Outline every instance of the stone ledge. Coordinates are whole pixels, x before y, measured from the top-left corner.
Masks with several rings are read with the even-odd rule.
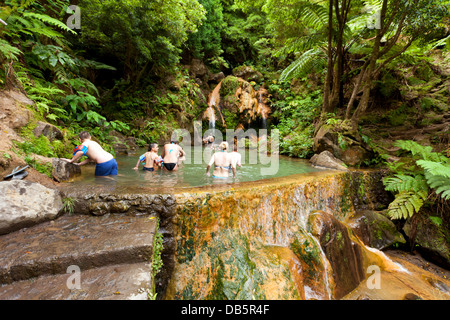
[[[94,217],[86,216],[65,216],[53,221],[45,223],[0,237],[2,252],[0,259],[0,284],[7,284],[17,281],[24,280],[44,275],[66,273],[67,267],[74,264],[84,270],[116,264],[144,262],[151,259],[153,252],[153,244],[156,231],[157,219],[150,219],[142,217],[130,217],[121,215],[117,216]]]
[[[87,270],[81,270],[80,275],[80,285],[79,289],[69,289],[66,283],[73,284],[70,273],[39,277],[14,283],[9,285],[0,286],[0,300],[144,300],[148,299],[147,292],[151,291],[153,284],[151,263],[142,263],[115,265],[99,268]]]

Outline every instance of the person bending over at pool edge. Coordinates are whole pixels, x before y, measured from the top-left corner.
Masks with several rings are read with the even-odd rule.
[[[118,168],[117,163],[113,156],[102,148],[97,142],[91,140],[92,138],[90,134],[86,131],[84,131],[79,134],[79,139],[81,143],[73,152],[73,157],[71,160],[67,159],[63,159],[71,163],[82,166],[92,161],[96,163],[95,176],[101,176],[118,175]],[[79,163],[78,163],[82,156],[86,156],[89,158]]]
[[[178,162],[179,164],[179,159],[180,157],[184,157],[186,155],[184,151],[175,141],[171,141],[171,143],[169,144],[164,145],[164,146],[161,157],[163,158],[163,168],[164,170],[173,171],[177,171],[179,167]]]
[[[140,162],[144,163],[143,171],[154,171],[161,167],[162,158],[157,154],[158,150],[159,149],[157,143],[153,143],[149,145],[148,152],[139,157],[138,161],[136,165],[133,169],[138,170]]]
[[[213,174],[213,178],[227,178],[229,175],[229,169],[232,168],[233,177],[236,178],[236,161],[233,160],[231,153],[227,153],[228,146],[228,142],[222,142],[219,146],[220,151],[213,154],[209,163],[207,167],[206,172],[207,176],[210,176],[210,169],[213,164],[215,166]]]

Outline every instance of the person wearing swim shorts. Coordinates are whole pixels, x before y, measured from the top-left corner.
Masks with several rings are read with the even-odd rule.
[[[178,145],[176,141],[172,141],[168,144],[165,144],[162,153],[161,157],[163,158],[163,170],[170,171],[176,171],[179,169],[179,165],[178,165],[180,157],[185,157],[185,153],[183,149]]]
[[[214,163],[214,167],[215,166],[213,174],[213,178],[229,178],[229,171],[231,167],[234,179],[236,176],[236,161],[233,160],[231,153],[227,153],[228,146],[228,142],[222,142],[219,146],[220,151],[213,154],[209,163],[207,167],[206,172],[207,176],[210,176],[210,169]]]
[[[157,144],[153,143],[149,145],[148,152],[140,156],[136,165],[133,169],[138,171],[139,165],[140,163],[144,163],[143,171],[147,171],[152,172],[156,170],[161,167],[162,158],[157,154],[159,148]]]
[[[79,139],[81,143],[78,147],[74,150],[72,159],[62,159],[80,166],[81,166],[86,164],[90,162],[96,162],[95,176],[113,176],[118,175],[118,168],[117,163],[113,156],[108,152],[103,149],[97,142],[91,140],[92,138],[90,134],[86,131],[84,131],[79,134]],[[84,156],[87,156],[87,159],[81,162],[77,162]]]

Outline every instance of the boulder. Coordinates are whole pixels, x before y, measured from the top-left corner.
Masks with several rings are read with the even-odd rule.
[[[216,83],[218,84],[220,82],[225,78],[225,76],[223,72],[219,72],[219,73],[214,74],[210,76],[209,82]]]
[[[332,169],[345,171],[349,171],[348,170],[344,162],[336,158],[331,152],[328,151],[324,151],[319,154],[315,154],[310,160],[310,162],[313,166]]]
[[[385,249],[396,243],[405,244],[406,240],[403,236],[397,229],[393,222],[388,218],[379,212],[371,210],[365,210],[357,213],[349,219],[348,224],[352,230],[367,246],[381,250]]]
[[[309,216],[308,221],[308,230],[312,235],[318,239],[323,251],[333,270],[334,281],[336,285],[335,298],[340,299],[358,286],[361,281],[365,278],[362,248],[352,240],[352,232],[348,227],[332,215],[321,211],[317,211]]]
[[[64,137],[62,131],[53,125],[43,122],[39,121],[36,127],[33,131],[34,135],[38,138],[42,135],[46,136],[50,141],[55,140],[53,139],[62,140]]]
[[[22,93],[11,90],[12,91],[4,91],[0,92],[0,121],[8,127],[12,129],[19,129],[27,125],[31,119],[33,113],[24,106],[30,106],[34,103],[24,95]]]
[[[110,138],[109,140],[112,145],[113,148],[115,153],[119,155],[123,155],[134,154],[138,148],[134,137],[128,137],[115,130],[114,130],[110,132]]]
[[[440,217],[430,217],[426,215],[416,215],[417,221],[417,225],[413,226],[410,218],[404,226],[403,229],[407,237],[414,238],[415,244],[414,248],[426,259],[444,268],[449,269],[450,267],[450,232]]]
[[[250,66],[241,66],[234,69],[233,70],[233,75],[246,81],[259,81],[263,79],[263,75],[261,73]]]
[[[2,196],[2,200],[0,203],[0,234],[6,234],[17,230],[44,222],[56,218],[62,209],[63,203],[60,195],[58,191],[45,187],[38,183],[20,180],[0,182],[0,193]]]
[[[363,164],[364,161],[370,159],[371,153],[367,145],[362,140],[358,132],[350,125],[342,124],[338,126],[323,125],[317,132],[314,139],[313,147],[314,153],[320,153],[323,151],[329,151],[337,158],[343,161],[347,166],[357,166]]]
[[[59,182],[62,182],[70,179],[70,178],[75,176],[81,174],[81,168],[78,166],[74,164],[58,158],[53,158],[52,161],[53,170],[52,171],[52,175],[55,180]]]

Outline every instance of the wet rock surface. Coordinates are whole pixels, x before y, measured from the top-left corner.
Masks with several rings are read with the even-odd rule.
[[[63,182],[68,180],[73,177],[81,174],[81,167],[74,164],[58,158],[53,158],[52,161],[52,165],[53,169],[52,171],[52,175],[55,180],[59,182]]]
[[[151,289],[152,278],[151,275],[151,264],[146,262],[141,263],[113,265],[94,269],[85,270],[81,270],[80,277],[80,288],[74,287],[75,283],[72,279],[73,275],[72,273],[44,276],[14,283],[13,285],[8,285],[0,286],[0,300],[147,300],[147,294]]]
[[[17,180],[12,181],[6,181],[0,182],[0,194],[2,195],[0,203],[0,234],[4,234],[18,230],[22,228],[27,227],[56,218],[59,215],[63,205],[59,192],[45,187],[40,184],[27,181]]]
[[[327,151],[324,151],[319,154],[315,154],[310,160],[310,161],[312,165],[317,167],[333,169],[337,170],[348,171],[348,170],[344,162],[336,158],[331,152]]]
[[[113,216],[98,217],[77,215],[71,216],[66,215],[56,220],[44,223],[6,235],[0,237],[2,252],[0,259],[0,298],[5,299],[24,299],[55,298],[62,299],[81,298],[120,298],[115,296],[107,295],[113,287],[117,287],[116,292],[132,292],[136,296],[142,288],[146,289],[151,288],[152,283],[151,274],[147,265],[151,263],[156,227],[156,219],[145,217]],[[70,266],[77,266],[81,272],[81,279],[86,281],[87,287],[82,286],[77,295],[69,289],[64,279],[68,277],[66,269]],[[142,286],[142,280],[138,285],[134,278],[143,278],[144,273],[147,277],[146,286]],[[135,275],[128,279],[127,274]],[[113,268],[117,272],[108,272]],[[101,293],[105,289],[105,297]],[[44,292],[49,292],[47,297]]]
[[[405,244],[406,242],[404,237],[397,229],[395,225],[391,220],[381,213],[373,210],[365,210],[356,213],[352,218],[347,221],[348,225],[351,227],[353,232],[368,246],[382,250],[387,248],[395,244]]]

